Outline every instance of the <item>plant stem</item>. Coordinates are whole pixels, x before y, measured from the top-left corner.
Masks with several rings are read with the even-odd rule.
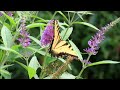
[[[74,13],[72,17],[71,22],[72,22],[76,13]]]
[[[68,11],[68,20],[70,23],[70,13]]]
[[[52,20],[54,18],[57,13],[57,12],[56,10],[51,19]]]
[[[40,79],[44,78],[44,71],[46,59],[48,51],[48,48],[46,48],[46,52],[45,57],[43,63],[42,69],[40,75]]]
[[[78,76],[75,78],[78,79],[80,78],[82,74],[85,69],[85,67],[83,67],[80,72]]]
[[[87,62],[88,62],[92,54],[89,54],[87,60]],[[85,65],[86,67],[87,63],[85,63]]]
[[[77,79],[79,79],[81,76],[87,65],[86,63],[84,64],[83,65],[83,66],[80,72],[76,78]],[[92,54],[89,54],[87,59],[87,63],[88,62]]]

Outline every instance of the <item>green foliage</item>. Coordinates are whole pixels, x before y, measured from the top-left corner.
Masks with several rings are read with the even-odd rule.
[[[120,61],[120,32],[119,27],[120,29],[120,25],[119,23],[108,31],[105,36],[106,36],[105,40],[100,44],[100,48],[99,52],[96,56],[92,56],[89,54],[87,58],[87,53],[84,53],[83,49],[88,47],[88,40],[90,40],[93,35],[102,27],[106,25],[110,22],[115,20],[119,15],[120,11],[102,11],[98,12],[92,11],[94,12],[86,11],[57,11],[53,12],[47,11],[15,11],[13,12],[13,16],[9,16],[5,11],[0,11],[0,13],[4,14],[0,17],[0,33],[1,31],[0,37],[1,35],[0,42],[0,78],[3,79],[9,79],[14,78],[12,73],[14,73],[18,79],[20,75],[11,71],[11,67],[16,68],[18,71],[15,72],[20,72],[27,73],[25,77],[29,79],[40,79],[38,78],[50,79],[52,78],[54,73],[61,68],[61,65],[63,65],[67,63],[67,57],[57,57],[59,58],[52,56],[50,52],[49,54],[50,47],[51,45],[47,47],[41,47],[40,41],[42,33],[50,19],[56,19],[59,21],[58,23],[60,27],[60,35],[62,40],[68,41],[68,42],[76,53],[79,59],[77,63],[69,63],[67,68],[66,69],[59,77],[59,79],[76,79],[76,75],[78,79],[91,78],[119,78],[120,72],[120,66],[116,66],[119,65]],[[18,40],[20,36],[20,28],[21,20],[24,16],[26,21],[26,28],[28,33],[29,31],[30,35],[31,36],[27,36],[31,39],[31,44],[27,47],[23,47]],[[90,64],[86,64],[81,60],[83,60],[86,59],[91,62]],[[25,69],[25,71],[23,71],[16,66],[18,64],[20,67]],[[89,77],[89,72],[93,73],[93,77]],[[79,68],[74,68],[71,66],[79,66]],[[91,67],[93,66],[97,65],[96,66],[98,67]],[[101,64],[105,64],[103,65],[101,67]],[[74,60],[71,62],[75,62]],[[100,61],[103,60],[105,61]],[[105,65],[108,64],[110,65]],[[76,72],[78,73],[73,73]],[[105,75],[102,74],[104,73]]]
[[[10,48],[13,44],[13,38],[11,33],[9,29],[5,26],[3,26],[1,30],[1,34],[3,41],[4,46]]]

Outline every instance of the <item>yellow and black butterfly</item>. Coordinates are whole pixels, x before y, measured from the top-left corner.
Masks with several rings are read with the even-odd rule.
[[[54,28],[54,38],[51,45],[50,50],[49,52],[54,56],[58,56],[56,57],[63,56],[70,56],[68,55],[75,57],[77,57],[75,50],[74,52],[70,44],[69,45],[66,41],[62,40],[59,32],[59,28],[60,28],[57,20],[53,20],[53,23],[52,21]]]

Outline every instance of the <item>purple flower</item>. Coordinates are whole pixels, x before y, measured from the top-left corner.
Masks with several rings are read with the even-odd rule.
[[[0,11],[0,16],[2,16],[3,15]]]
[[[12,11],[8,11],[7,14],[8,16],[12,17],[13,16],[13,12]]]
[[[81,60],[84,64],[89,65],[87,64],[91,64],[91,62],[86,60]]]
[[[43,32],[42,36],[41,37],[41,41],[40,39],[41,46],[46,47],[44,46],[50,45],[53,39],[54,34],[53,21],[54,20],[50,20],[48,24]]]
[[[25,20],[26,19],[22,19],[21,22],[22,22],[20,26],[21,29],[20,30],[21,39],[20,37],[18,40],[22,45],[24,47],[26,47],[30,45],[31,44],[30,41],[31,41],[29,37],[27,36],[31,35],[26,31]]]
[[[120,17],[116,19],[109,24],[108,24],[104,27],[103,27],[92,37],[93,38],[89,40],[88,43],[89,47],[83,50],[90,54],[95,55],[99,52],[96,50],[99,50],[99,45],[105,38],[104,34],[111,28],[117,24],[119,21],[120,23]]]
[[[92,38],[92,40],[91,38],[88,42],[89,47],[83,50],[86,51],[88,53],[93,54],[91,55],[95,55],[99,52],[96,50],[99,50],[99,45],[105,38],[105,36],[104,35],[107,30],[104,26],[103,28],[100,28],[102,29],[98,31]]]

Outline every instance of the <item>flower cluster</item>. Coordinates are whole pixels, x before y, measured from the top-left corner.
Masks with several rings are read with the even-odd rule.
[[[99,48],[99,44],[103,41],[105,37],[104,34],[106,30],[106,29],[103,28],[97,32],[92,38],[92,40],[91,38],[88,42],[89,47],[86,49],[83,50],[87,52],[87,53],[91,53],[92,55],[96,55],[98,51],[97,51]]]
[[[40,42],[41,46],[46,47],[44,46],[50,45],[53,39],[54,34],[53,21],[54,20],[50,20],[45,29],[43,32],[43,34],[42,34]]]
[[[105,38],[104,34],[109,30],[107,29],[109,29],[119,22],[120,20],[120,18],[119,18],[115,20],[109,24],[104,27],[102,27],[93,37],[92,35],[92,40],[91,38],[88,42],[89,47],[83,50],[85,51],[89,54],[96,55],[98,51],[96,50],[99,50],[99,45]]]
[[[7,14],[8,16],[12,17],[13,16],[13,12],[12,11],[8,11]]]
[[[0,16],[2,16],[3,15],[0,11]]]
[[[87,60],[81,60],[84,64],[89,65],[87,64],[91,64],[91,62]]]
[[[30,45],[30,41],[31,41],[29,37],[27,36],[31,35],[26,31],[25,20],[26,19],[22,19],[21,22],[20,28],[20,32],[21,38],[18,39],[18,41],[23,45],[21,46],[26,47]]]
[[[14,12],[12,11],[5,11],[5,12],[8,16],[12,17]],[[2,16],[3,15],[0,11],[0,16]]]

